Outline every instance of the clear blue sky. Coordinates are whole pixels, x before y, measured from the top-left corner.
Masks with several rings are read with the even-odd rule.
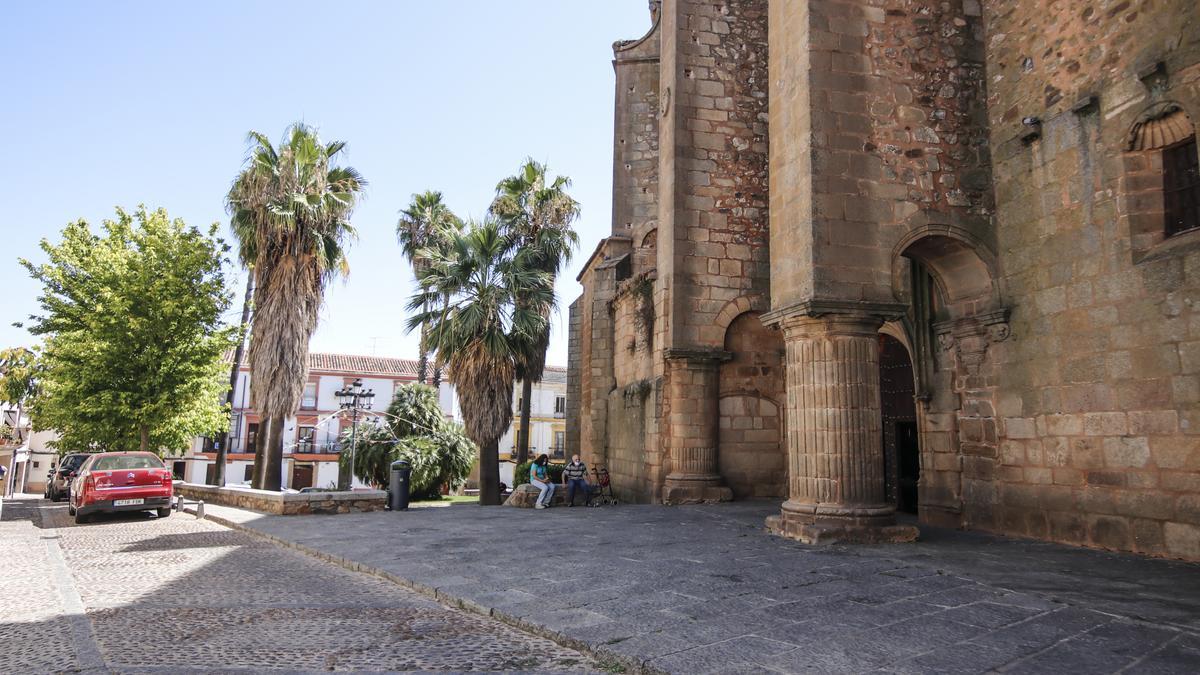
[[[574,275],[610,224],[613,94],[612,41],[640,37],[650,25],[646,0],[505,0],[333,2],[258,1],[183,2],[102,2],[8,2],[0,6],[1,126],[9,156],[0,166],[0,286],[3,290],[0,347],[33,344],[36,338],[10,324],[36,311],[37,286],[15,260],[20,256],[41,260],[40,238],[56,240],[63,224],[81,217],[96,225],[119,205],[161,207],[191,224],[228,223],[221,200],[246,156],[245,134],[253,128],[277,140],[289,123],[300,120],[318,127],[325,138],[348,141],[347,161],[370,181],[367,196],[353,216],[361,237],[350,251],[351,276],[329,288],[313,350],[415,357],[416,337],[403,334],[404,305],[413,281],[393,237],[397,213],[417,190],[440,189],[460,216],[483,214],[498,182],[529,155],[574,178],[574,195],[582,203],[581,248],[557,287],[561,306],[548,363],[566,364],[566,307],[580,292]]]

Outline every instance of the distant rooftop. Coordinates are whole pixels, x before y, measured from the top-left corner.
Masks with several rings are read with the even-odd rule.
[[[552,366],[546,365],[543,374],[542,382],[549,384],[565,384],[567,377],[567,368],[559,366]]]
[[[353,374],[365,374],[416,378],[418,374],[418,361],[415,360],[387,357],[310,352],[308,360],[310,371],[335,372]],[[566,367],[546,365],[542,381],[549,384],[565,384],[567,372]],[[243,360],[243,368],[248,368],[248,361]],[[433,364],[431,359],[429,367],[432,373]]]

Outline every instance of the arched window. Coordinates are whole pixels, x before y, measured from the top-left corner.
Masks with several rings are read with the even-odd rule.
[[[1188,115],[1178,104],[1168,102],[1159,104],[1147,111],[1131,129],[1128,148],[1133,164],[1127,162],[1127,167],[1139,169],[1130,184],[1141,188],[1132,190],[1139,216],[1161,215],[1162,236],[1169,237],[1200,228],[1200,158],[1193,124]]]

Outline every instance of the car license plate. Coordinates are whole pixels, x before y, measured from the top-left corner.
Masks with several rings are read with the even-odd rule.
[[[114,506],[140,505],[144,504],[144,499],[128,499],[116,500],[113,502]]]

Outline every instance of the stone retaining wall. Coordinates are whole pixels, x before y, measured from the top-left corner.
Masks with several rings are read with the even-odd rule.
[[[176,482],[174,491],[188,499],[279,515],[328,514],[384,510],[387,503],[387,492],[378,490],[342,492],[280,493],[276,492],[235,487],[224,487]]]

